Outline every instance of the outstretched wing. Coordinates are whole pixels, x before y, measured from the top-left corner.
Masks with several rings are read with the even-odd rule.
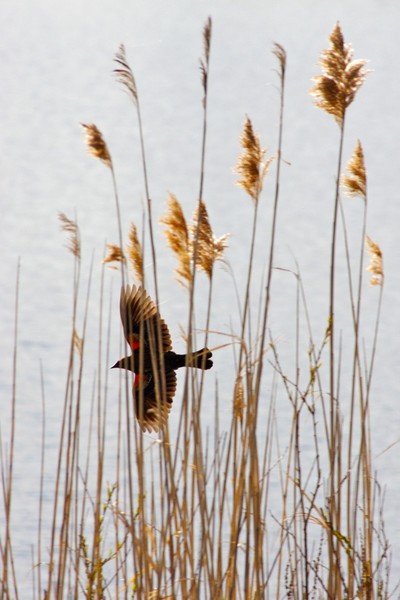
[[[171,339],[168,327],[160,315],[152,299],[147,295],[146,290],[141,287],[131,286],[127,285],[125,289],[121,288],[120,307],[121,318],[126,338],[133,351],[138,348],[138,341],[141,334],[141,327],[144,341],[148,345],[155,342],[154,348],[159,349],[158,339],[160,334],[163,353],[172,349]]]
[[[161,386],[161,379],[159,383],[160,387],[159,394],[157,393],[154,379],[152,373],[144,373],[144,375],[135,375],[135,379],[133,389],[135,409],[135,413],[142,431],[153,431],[158,432],[161,426],[166,424],[171,408],[177,385],[177,379],[174,371],[168,371],[165,376],[165,389]]]

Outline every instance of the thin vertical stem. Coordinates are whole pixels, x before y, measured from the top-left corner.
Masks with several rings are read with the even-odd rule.
[[[42,404],[42,422],[41,445],[40,482],[39,501],[38,530],[38,554],[37,558],[38,566],[38,598],[40,598],[42,592],[41,573],[42,555],[41,551],[42,537],[43,502],[44,469],[45,459],[46,422],[45,390],[44,383],[43,366],[41,361],[40,363],[41,396]]]
[[[261,331],[261,336],[258,367],[256,377],[256,385],[255,396],[258,400],[260,388],[263,366],[263,359],[269,308],[270,302],[272,274],[274,261],[274,255],[276,232],[279,194],[281,166],[282,160],[283,131],[285,88],[286,62],[286,55],[281,47],[276,47],[277,55],[280,60],[281,71],[280,78],[281,87],[280,94],[279,126],[277,160],[274,201],[270,240],[269,257],[266,286],[265,287],[265,293],[266,293]],[[282,54],[278,53],[280,49]]]
[[[338,480],[340,453],[338,453],[338,404],[339,400],[336,396],[335,353],[335,287],[337,232],[339,200],[339,193],[343,148],[345,117],[343,116],[340,129],[340,135],[334,205],[332,225],[329,294],[329,326],[330,330],[329,343],[329,372],[330,434],[328,445],[330,468],[330,491],[328,501],[330,520],[334,531],[340,531],[340,498],[336,499],[336,492],[340,492],[340,484]],[[329,542],[329,582],[328,589],[331,597],[341,598],[339,583],[340,571],[340,546],[331,529],[328,536]]]
[[[16,411],[17,368],[18,329],[19,305],[20,271],[20,261],[18,259],[15,295],[14,343],[13,350],[12,383],[11,423],[10,436],[10,442],[8,462],[8,472],[6,478],[4,494],[5,532],[4,539],[3,564],[1,590],[2,590],[1,596],[8,597],[11,595],[11,591],[9,581],[9,563],[13,562],[10,530],[11,522],[11,508],[13,481],[14,451],[15,447],[15,429],[16,423],[15,419]],[[18,591],[16,585],[14,585],[14,593],[18,599]]]

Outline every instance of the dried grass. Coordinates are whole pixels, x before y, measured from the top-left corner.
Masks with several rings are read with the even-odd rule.
[[[276,213],[279,191],[279,166],[282,152],[280,127],[275,203],[271,219],[269,263],[265,265],[264,244],[261,258],[255,243],[258,202],[269,163],[248,118],[241,138],[243,153],[238,163],[239,183],[254,201],[254,221],[247,281],[236,281],[238,296],[245,297],[245,308],[240,311],[240,335],[229,335],[240,348],[232,371],[221,354],[214,352],[217,377],[231,382],[231,395],[221,408],[217,378],[215,397],[203,394],[203,384],[189,368],[186,382],[178,385],[175,407],[181,406],[181,420],[171,435],[167,425],[152,439],[134,424],[130,378],[110,382],[108,357],[104,359],[103,286],[100,305],[98,362],[93,390],[90,423],[81,417],[87,398],[87,369],[84,365],[85,325],[79,337],[75,321],[82,310],[78,276],[74,278],[71,341],[56,470],[50,535],[39,525],[39,548],[33,550],[33,573],[41,573],[33,587],[36,598],[153,598],[357,598],[361,600],[388,600],[389,543],[385,535],[379,487],[374,480],[369,429],[369,406],[373,402],[371,380],[379,318],[376,322],[372,359],[361,361],[361,274],[358,292],[350,292],[353,322],[343,333],[346,345],[335,345],[333,311],[315,338],[300,271],[294,272],[293,317],[296,327],[292,340],[295,358],[285,365],[271,334],[268,348],[263,337],[273,326],[268,311],[269,302],[292,301],[276,284],[271,295],[271,273],[276,271],[274,256]],[[167,242],[178,259],[178,276],[190,289],[190,322],[184,336],[190,348],[192,331],[198,326],[193,295],[194,263],[210,277],[205,337],[209,336],[215,262],[223,259],[228,236],[214,237],[205,202],[199,201],[191,225],[187,223],[180,202],[170,194],[164,223]],[[344,113],[365,76],[362,65],[354,61],[337,25],[331,36],[332,47],[323,57],[324,76],[317,83],[317,103],[344,126]],[[2,598],[18,598],[19,583],[15,577],[11,536],[12,467],[19,450],[14,447],[13,416],[8,454],[0,453],[5,528],[1,522]],[[130,262],[139,281],[144,278],[143,253],[135,225],[131,226],[128,245],[124,254],[117,191],[113,174],[121,245],[109,245],[105,264]],[[366,198],[366,176],[362,146],[358,143],[342,180],[346,193]],[[90,153],[113,169],[107,148],[96,126],[85,126]],[[136,85],[122,46],[117,56],[117,76],[137,105]],[[383,259],[380,247],[367,236],[372,284],[383,287]],[[75,222],[60,214],[61,228],[70,235],[69,248],[80,259],[79,229]],[[210,50],[211,20],[204,29],[203,85],[206,97]],[[282,108],[287,54],[277,43],[272,50],[279,61]],[[251,279],[251,269],[260,259],[266,274],[264,283]],[[119,416],[117,426],[109,438],[109,409]],[[40,492],[42,508],[48,482],[42,465]],[[154,411],[158,410],[164,386],[155,384]],[[215,405],[215,415],[208,415],[206,430],[202,414]],[[90,315],[88,292],[84,307],[84,324]],[[110,468],[116,483],[105,484]],[[15,332],[14,368],[16,373],[17,337]],[[332,296],[339,293],[331,276]],[[202,189],[204,155],[199,169]],[[110,457],[110,445],[115,438],[116,447]],[[349,256],[349,280],[354,279]],[[349,415],[349,387],[353,408]],[[336,244],[334,228],[330,244]],[[12,406],[16,402],[14,380]],[[348,360],[347,348],[355,350]],[[362,259],[357,269],[365,271]],[[42,548],[49,548],[46,560]]]
[[[241,144],[244,150],[238,160],[235,170],[242,178],[236,183],[241,186],[251,197],[257,203],[262,189],[263,180],[274,157],[271,157],[265,160],[265,150],[261,149],[260,138],[254,133],[252,123],[248,116],[246,118],[241,139]]]
[[[370,285],[377,286],[382,286],[384,282],[384,277],[383,256],[382,252],[378,244],[371,239],[370,237],[366,236],[366,245],[370,255],[370,263],[367,268],[367,271],[371,272]]]
[[[113,269],[118,269],[115,265],[109,263],[121,263],[126,264],[126,258],[120,246],[115,244],[107,244],[107,256],[102,260],[103,264],[107,264]]]
[[[121,44],[118,51],[115,56],[115,62],[120,66],[113,71],[116,76],[117,80],[125,89],[136,105],[138,101],[138,97],[136,84],[134,76],[132,71],[127,61],[126,57],[125,46]]]
[[[209,62],[210,54],[210,50],[212,31],[212,21],[209,16],[203,29],[203,43],[204,57],[200,59],[200,67],[202,83],[204,93],[203,106],[205,106],[205,102],[207,93],[208,81]]]
[[[212,277],[213,269],[216,262],[223,259],[224,253],[227,246],[227,240],[230,234],[225,234],[217,238],[214,235],[210,224],[207,210],[204,202],[200,201],[198,207],[193,216],[191,229],[193,241],[197,235],[198,242],[197,249],[196,263],[207,275],[210,279]],[[192,243],[192,253],[194,253],[194,240]]]
[[[137,234],[137,230],[136,226],[132,223],[129,231],[128,238],[128,242],[126,250],[126,254],[129,260],[134,273],[138,282],[143,286],[144,278],[143,253],[142,246],[140,242]]]
[[[364,153],[360,141],[358,141],[352,156],[347,165],[348,174],[342,177],[342,185],[344,186],[346,194],[352,197],[361,196],[365,201],[367,196],[367,184],[366,171],[364,161]]]
[[[69,233],[70,234],[68,243],[67,247],[72,254],[79,260],[81,256],[81,248],[79,228],[76,222],[68,218],[64,213],[60,212],[58,216],[61,223],[61,229]]]
[[[161,223],[165,225],[164,233],[166,237],[168,245],[175,254],[178,261],[178,267],[176,270],[178,277],[178,281],[184,285],[190,285],[192,281],[191,258],[191,245],[188,226],[181,206],[175,195],[169,194],[167,202],[167,210],[165,216],[161,219]]]
[[[83,358],[83,338],[81,338],[77,332],[76,327],[73,332],[73,345],[75,350],[78,354],[81,359]]]
[[[329,39],[331,44],[329,48],[321,53],[320,62],[322,69],[322,74],[313,78],[314,85],[310,92],[315,98],[315,104],[334,117],[338,124],[342,125],[346,109],[353,101],[358,90],[364,82],[367,74],[365,67],[366,60],[353,60],[353,51],[350,45],[345,43],[339,23],[337,23],[332,31]]]
[[[112,162],[110,154],[107,145],[104,140],[102,135],[96,125],[92,124],[81,124],[81,125],[85,132],[85,139],[89,154],[98,159],[102,161],[107,167],[112,168]]]
[[[274,43],[272,52],[276,57],[278,60],[280,68],[280,79],[284,81],[286,71],[286,67],[287,55],[285,50],[283,46],[278,43]]]

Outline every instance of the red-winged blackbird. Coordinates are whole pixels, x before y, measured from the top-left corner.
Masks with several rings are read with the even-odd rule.
[[[184,366],[208,369],[212,367],[212,353],[206,348],[190,354],[176,354],[172,349],[172,343],[168,327],[160,315],[154,303],[143,288],[129,285],[121,289],[120,307],[121,317],[126,339],[132,350],[132,354],[117,361],[112,368],[121,368],[129,370],[135,373],[133,392],[136,416],[143,431],[158,431],[159,427],[166,422],[171,408],[176,389],[177,382],[175,370]]]

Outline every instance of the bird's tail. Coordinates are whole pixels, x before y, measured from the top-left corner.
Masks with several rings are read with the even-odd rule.
[[[204,348],[188,355],[184,354],[177,354],[171,351],[166,353],[164,356],[166,369],[167,368],[177,369],[185,366],[198,368],[208,370],[213,366],[213,361],[211,360],[212,354],[208,348]]]
[[[211,359],[212,355],[211,351],[207,348],[202,349],[197,351],[188,356],[188,367],[194,367],[199,368],[207,370],[213,366],[213,362]]]

